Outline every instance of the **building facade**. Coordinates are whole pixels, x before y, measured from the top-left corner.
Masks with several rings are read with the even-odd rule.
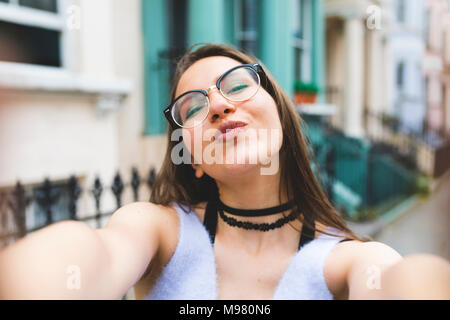
[[[384,6],[392,12],[392,19],[390,25],[389,35],[387,39],[388,53],[391,57],[390,70],[388,71],[390,87],[392,91],[390,95],[390,101],[388,101],[389,113],[399,119],[400,130],[409,133],[421,134],[423,130],[423,125],[426,114],[424,74],[422,64],[424,59],[425,49],[424,35],[426,27],[426,22],[424,18],[424,0],[394,0]]]
[[[166,150],[166,122],[162,112],[168,102],[168,92],[175,59],[190,45],[201,42],[226,43],[238,47],[260,59],[288,93],[292,94],[294,81],[301,80],[315,83],[322,88],[324,84],[324,25],[322,1],[312,0],[169,0],[129,0],[71,0],[27,1],[1,0],[0,5],[0,105],[0,189],[13,188],[17,181],[32,189],[46,178],[64,184],[71,175],[75,175],[84,190],[89,190],[98,176],[105,183],[111,183],[116,172],[120,172],[123,177],[130,177],[131,167],[136,167],[143,177],[150,168],[159,169]],[[79,211],[87,214],[95,211],[94,202],[89,192],[84,192],[78,202]],[[104,212],[115,209],[115,201],[109,189],[101,203]],[[143,201],[148,201],[149,190],[144,188],[140,196]],[[131,202],[132,194],[126,191],[121,203]],[[33,220],[35,210],[31,208],[27,223],[36,224]]]
[[[426,121],[427,129],[434,133],[437,143],[441,140],[450,137],[450,1],[444,0],[425,0],[425,18],[427,22],[427,28],[425,32],[426,46],[426,52],[423,66],[425,74],[426,100],[427,106]]]
[[[78,0],[30,1],[22,2],[0,1],[0,86],[3,92],[0,110],[0,151],[2,155],[0,162],[0,187],[4,189],[14,186],[17,181],[32,189],[46,178],[63,183],[73,174],[87,191],[97,176],[105,182],[110,182],[118,169],[126,168],[128,173],[130,165],[140,166],[143,156],[140,122],[142,111],[142,51],[141,26],[135,17],[140,15],[140,1],[94,1]],[[86,191],[78,203],[81,212],[94,212],[94,204]],[[103,210],[114,208],[114,202],[110,194],[105,192]],[[27,222],[34,224],[33,220],[35,211],[32,207]]]
[[[385,43],[386,35],[386,20],[379,1],[327,0],[325,3],[326,23],[326,85],[331,93],[330,99],[337,107],[337,112],[332,119],[333,125],[343,130],[347,135],[362,139],[365,135],[364,113],[368,111],[375,113],[382,112],[387,105],[386,86],[386,47]],[[373,14],[373,20],[369,23],[368,18]]]
[[[231,44],[255,56],[262,61],[280,84],[288,93],[292,95],[295,80],[318,84],[319,88],[324,86],[324,33],[323,4],[322,0],[194,0],[156,0],[143,2],[144,47],[146,68],[146,119],[145,132],[150,135],[160,135],[166,131],[166,123],[160,111],[167,103],[169,79],[174,70],[174,60],[191,45],[203,42]]]

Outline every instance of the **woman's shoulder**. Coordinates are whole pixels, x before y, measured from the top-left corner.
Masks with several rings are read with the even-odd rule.
[[[134,202],[123,206],[113,214],[108,224],[121,224],[133,227],[133,230],[140,231],[142,239],[158,239],[158,247],[156,260],[158,259],[160,254],[168,250],[176,245],[178,234],[179,218],[175,208],[171,206],[167,206],[148,202]]]
[[[135,202],[129,203],[119,208],[112,216],[112,218],[119,216],[126,216],[131,219],[151,219],[166,218],[175,215],[175,209],[171,206],[166,206],[149,202],[138,201],[140,202]]]
[[[144,229],[148,232],[156,232],[164,237],[166,231],[171,230],[178,225],[178,216],[175,209],[171,206],[166,206],[149,202],[132,202],[121,207],[112,215],[108,224],[119,223],[123,223],[129,225],[138,225],[140,230]]]
[[[324,268],[324,276],[330,290],[337,299],[348,299],[349,289],[349,281],[352,271],[361,266],[369,267],[372,265],[388,265],[402,257],[394,249],[383,243],[376,241],[372,241],[350,240],[351,241],[339,242],[327,257]]]

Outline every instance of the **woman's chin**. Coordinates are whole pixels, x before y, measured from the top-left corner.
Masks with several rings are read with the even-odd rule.
[[[233,163],[229,164],[225,164],[221,165],[221,167],[220,171],[224,177],[231,177],[238,178],[251,175],[257,174],[261,173],[260,172],[261,165],[258,163]]]

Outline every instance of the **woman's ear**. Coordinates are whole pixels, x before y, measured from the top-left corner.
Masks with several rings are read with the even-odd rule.
[[[201,178],[203,176],[204,172],[202,168],[197,164],[192,164],[192,166],[195,172],[195,176],[198,178]]]

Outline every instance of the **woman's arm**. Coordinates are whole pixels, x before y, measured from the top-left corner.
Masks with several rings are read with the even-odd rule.
[[[347,281],[349,292],[348,299],[450,299],[450,264],[444,259],[437,256],[420,254],[402,257],[395,250],[384,244],[378,242],[354,243],[350,267],[347,276]]]
[[[93,229],[84,223],[73,221],[58,222],[33,233],[0,251],[0,299],[120,299],[140,277],[157,251],[160,237],[160,227],[167,215],[163,209],[154,204],[137,202],[122,207],[113,214],[105,228],[101,229]]]
[[[381,299],[418,299],[423,300],[427,299],[440,300],[450,300],[450,263],[445,259],[435,255],[427,254],[413,254],[405,257],[399,262],[395,264],[385,271],[382,279],[383,287],[381,294]]]

